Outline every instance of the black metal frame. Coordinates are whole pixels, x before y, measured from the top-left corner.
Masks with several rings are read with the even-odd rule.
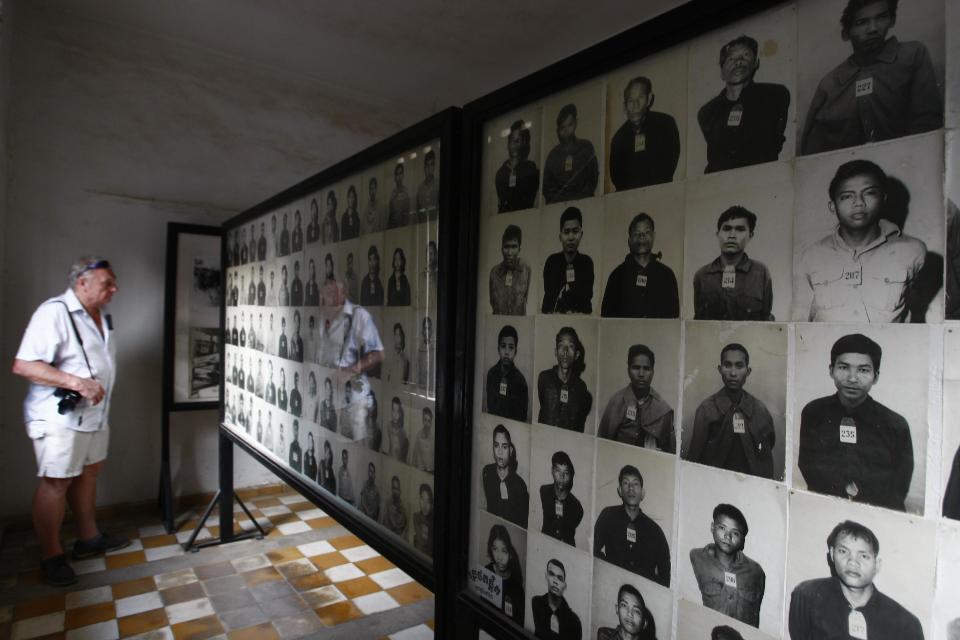
[[[450,497],[449,523],[452,529],[449,538],[457,542],[449,551],[448,562],[453,575],[447,577],[450,586],[438,599],[438,609],[452,611],[457,624],[452,637],[475,640],[480,628],[496,637],[511,640],[528,640],[534,636],[471,592],[466,581],[469,557],[473,413],[474,363],[478,301],[476,289],[479,245],[477,241],[481,216],[482,137],[484,124],[491,119],[552,95],[715,29],[779,5],[786,4],[786,0],[692,0],[685,4],[467,104],[463,111],[463,170],[459,206],[462,216],[457,271],[468,285],[457,290],[456,313],[457,340],[453,376],[452,423],[458,425],[454,438],[454,476],[445,476],[448,485],[457,492]]]
[[[297,198],[386,161],[417,146],[439,138],[441,146],[441,159],[439,163],[438,276],[438,298],[436,324],[437,364],[435,431],[434,543],[433,564],[419,556],[354,509],[348,507],[331,495],[309,484],[298,474],[269,457],[224,425],[224,388],[221,384],[219,404],[221,481],[220,486],[221,537],[232,528],[232,450],[233,444],[262,464],[407,573],[437,594],[435,621],[437,637],[450,637],[453,626],[453,607],[444,607],[444,595],[452,591],[450,579],[453,575],[447,561],[455,544],[445,529],[450,521],[449,498],[457,459],[453,457],[451,407],[456,390],[451,373],[454,369],[455,287],[459,280],[455,271],[459,220],[458,200],[461,156],[460,109],[448,108],[314,175],[228,220],[223,226],[221,261],[224,277],[227,269],[226,233]],[[221,329],[225,325],[224,305],[221,309]],[[221,368],[225,349],[221,342]],[[223,472],[228,465],[231,473]]]
[[[221,236],[220,227],[169,222],[167,228],[166,267],[164,301],[163,378],[161,408],[161,467],[159,483],[158,500],[164,526],[168,533],[172,533],[175,529],[173,506],[172,478],[170,468],[171,457],[170,444],[170,414],[174,412],[206,410],[215,410],[219,407],[216,400],[197,402],[175,402],[173,398],[174,388],[175,330],[177,290],[177,263],[180,236],[187,234],[194,235]],[[221,389],[223,379],[221,374]],[[221,360],[223,352],[221,347]]]

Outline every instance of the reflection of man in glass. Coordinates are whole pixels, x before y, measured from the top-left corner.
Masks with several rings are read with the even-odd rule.
[[[497,171],[495,177],[495,184],[498,200],[498,212],[502,213],[533,208],[539,187],[540,179],[539,171],[535,163],[529,159],[531,140],[529,128],[521,119],[511,124],[507,138],[508,158]]]
[[[655,222],[649,214],[642,212],[633,217],[629,225],[627,242],[629,250],[622,263],[612,271],[605,288],[601,308],[601,316],[609,317],[679,318],[679,297],[677,281],[673,271],[660,261],[661,253],[653,253],[655,237]]]
[[[433,505],[434,499],[433,490],[429,484],[423,482],[419,488],[419,511],[413,514],[413,546],[422,553],[433,556]]]
[[[405,170],[403,163],[397,163],[394,168],[394,175],[395,187],[389,199],[389,210],[387,224],[387,229],[389,229],[406,226],[410,223],[410,198],[409,193],[406,187],[403,183]]]
[[[896,601],[877,590],[874,581],[881,568],[878,539],[872,531],[859,523],[847,520],[838,524],[829,535],[827,541],[828,551],[827,556],[831,577],[808,580],[799,584],[791,594],[789,612],[789,633],[792,640],[820,640],[826,638],[868,638],[872,640],[922,640],[924,636],[919,620]]]
[[[895,26],[898,0],[848,0],[841,17],[841,37],[852,45],[852,55],[827,74],[820,82],[810,104],[801,140],[801,153],[810,154],[935,130],[943,126],[943,100],[929,52],[922,43],[911,41],[901,42],[894,36],[888,37],[889,30]]]
[[[416,198],[417,222],[421,223],[437,218],[438,198],[438,182],[435,177],[436,161],[436,152],[431,149],[424,154],[424,179],[418,188]]]
[[[584,433],[586,419],[592,407],[592,396],[581,376],[585,368],[585,350],[575,329],[571,327],[562,327],[557,333],[555,341],[555,353],[557,365],[539,373],[537,384],[540,407],[537,422]]]
[[[517,473],[518,463],[516,450],[509,430],[503,425],[497,425],[493,431],[493,452],[494,462],[483,467],[481,474],[481,479],[488,512],[526,528],[528,520],[529,496],[526,483]]]
[[[501,249],[503,260],[491,269],[489,279],[489,290],[490,302],[493,314],[518,315],[525,315],[531,272],[528,263],[520,257],[522,238],[522,229],[510,223],[505,229],[502,236]]]
[[[579,618],[572,610],[563,595],[566,589],[566,570],[561,561],[556,559],[551,559],[547,562],[545,574],[547,589],[545,594],[532,597],[531,602],[536,638],[552,640],[580,640],[582,636],[582,627]]]
[[[349,504],[353,506],[355,502],[354,491],[352,485],[352,481],[348,465],[349,456],[348,451],[345,447],[341,453],[342,464],[338,471],[337,486],[338,496]]]
[[[381,306],[384,302],[384,289],[379,275],[380,265],[380,259],[379,252],[376,246],[370,245],[368,252],[368,274],[362,278],[360,296],[361,304],[367,306]]]
[[[541,532],[574,546],[576,530],[582,520],[584,513],[581,503],[572,493],[572,486],[575,474],[574,466],[568,454],[563,451],[557,451],[551,457],[551,470],[553,482],[540,486],[539,491],[543,515],[543,521]]]
[[[578,112],[575,104],[567,104],[559,111],[556,121],[558,143],[548,154],[544,168],[543,194],[547,204],[590,197],[595,193],[599,175],[598,163],[593,144],[588,140],[576,138]]]
[[[498,362],[489,369],[486,376],[485,392],[486,412],[519,421],[528,422],[529,392],[526,379],[514,363],[518,347],[518,333],[512,325],[503,325],[498,334]]]
[[[862,334],[849,334],[838,339],[831,348],[829,372],[837,390],[835,394],[813,400],[802,409],[800,425],[798,466],[809,490],[852,500],[903,511],[914,468],[913,449],[909,426],[904,417],[872,399],[869,392],[878,380],[882,351],[880,345]]]
[[[714,508],[710,529],[714,541],[702,548],[691,549],[689,555],[704,606],[758,628],[761,605],[765,589],[765,574],[761,566],[743,553],[746,537],[749,529],[743,513],[732,505],[720,503]]]
[[[347,299],[344,284],[336,279],[325,280],[321,288],[322,303],[321,307],[320,340],[319,358],[321,366],[338,370],[338,377],[342,383],[351,378],[365,378],[368,373],[382,364],[384,348],[375,324],[369,312]],[[369,390],[369,384],[364,383],[364,388]]]
[[[674,118],[667,114],[650,110],[655,100],[651,82],[647,77],[639,76],[630,80],[624,89],[623,96],[624,109],[627,119],[614,135],[610,144],[610,178],[617,191],[671,182],[679,160],[680,148],[679,132]]]
[[[594,280],[594,264],[590,257],[578,251],[583,235],[583,219],[581,211],[576,207],[567,207],[561,215],[559,237],[562,251],[549,255],[544,264],[543,275],[544,298],[541,309],[542,313],[577,313],[590,314],[592,310],[592,300]]]
[[[414,445],[411,460],[411,465],[430,474],[434,473],[435,443],[433,428],[433,411],[428,407],[422,408],[422,427],[414,439]]]
[[[371,461],[368,465],[368,477],[361,491],[359,507],[360,511],[369,517],[374,520],[378,520],[380,515],[380,503],[381,501],[379,489],[376,483],[376,469],[374,463]]]
[[[753,82],[760,65],[758,43],[754,38],[742,35],[722,46],[719,56],[720,74],[725,86],[719,94],[702,106],[698,112],[698,121],[707,145],[707,165],[704,173],[719,171],[777,160],[784,143],[790,97],[789,89],[779,84]]]
[[[597,640],[656,640],[656,627],[655,622],[640,593],[633,585],[624,584],[618,589],[617,604],[615,608],[619,624],[616,628],[602,627],[598,629]]]
[[[655,370],[655,355],[647,345],[635,344],[629,348],[627,356],[627,371],[629,384],[611,397],[603,413],[597,436],[642,447],[651,448],[671,453],[675,452],[674,410],[652,387]]]
[[[593,549],[596,556],[669,588],[671,571],[669,546],[661,527],[639,508],[645,496],[643,477],[634,465],[626,465],[619,471],[617,492],[622,501],[622,505],[607,506],[601,511],[595,524]]]
[[[398,476],[394,475],[391,480],[391,493],[385,504],[382,523],[390,530],[400,536],[404,536],[406,532],[408,521],[406,506],[402,503],[401,488],[401,484]]]

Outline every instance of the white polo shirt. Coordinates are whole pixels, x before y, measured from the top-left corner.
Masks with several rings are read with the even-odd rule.
[[[35,311],[25,332],[15,358],[26,361],[43,361],[64,372],[84,378],[91,377],[81,349],[85,350],[94,379],[105,388],[104,400],[92,407],[88,399],[82,399],[74,410],[62,415],[58,413],[59,398],[54,396],[55,387],[31,383],[24,404],[24,416],[29,435],[33,438],[43,436],[48,426],[64,427],[79,431],[90,432],[108,428],[108,412],[116,375],[115,346],[105,313],[102,318],[103,336],[99,331],[94,320],[86,311],[72,290],[68,289],[64,294],[47,300]],[[68,308],[83,343],[82,347],[76,338],[67,313]]]

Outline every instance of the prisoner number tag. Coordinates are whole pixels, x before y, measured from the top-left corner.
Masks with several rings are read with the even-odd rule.
[[[860,640],[867,640],[867,627],[865,618],[861,611],[853,610],[849,613],[848,622],[848,632],[851,637]]]
[[[731,588],[736,589],[737,587],[737,577],[735,573],[729,572],[724,572],[724,585]]]
[[[551,614],[550,623],[550,628],[551,632],[555,634],[559,634],[559,621],[556,614]]]
[[[512,617],[513,615],[513,606],[511,600],[505,596],[504,599],[504,611],[507,616]]]
[[[852,444],[857,444],[857,428],[855,422],[850,418],[843,418],[840,423],[839,430],[839,434],[841,443]]]
[[[647,287],[647,281],[648,275],[638,274],[636,280],[636,287]]]
[[[508,183],[509,187],[513,188],[517,186],[517,178],[516,173],[512,171],[510,174]]]
[[[858,286],[862,284],[862,265],[857,264],[844,268],[842,276],[842,283],[852,286]]]
[[[746,432],[745,425],[745,421],[743,415],[739,412],[735,412],[732,419],[733,429],[734,433],[739,434],[743,434]]]
[[[559,518],[563,518],[563,511],[564,511],[562,502],[556,499],[555,504],[555,516]]]
[[[560,394],[560,402],[565,404],[568,403],[569,399],[569,393],[568,389],[561,389]]]
[[[508,491],[505,482],[501,480],[500,485],[500,498],[503,500],[509,500]]]
[[[739,127],[742,121],[743,109],[742,105],[738,104],[733,106],[729,113],[727,122],[727,126],[732,127]]]
[[[873,94],[873,77],[868,77],[859,79],[856,81],[855,92],[856,97],[864,97]]]
[[[505,277],[505,286],[508,287],[512,287],[513,281],[513,275],[512,273],[508,273]]]
[[[635,421],[637,417],[637,409],[636,405],[631,404],[626,410],[626,419],[630,421]]]
[[[735,288],[736,282],[736,273],[734,269],[726,270],[726,268],[722,274],[722,279],[721,284],[722,288],[726,289],[730,289]]]
[[[575,267],[571,264],[566,267],[565,274],[565,279],[566,283],[575,283]]]
[[[401,281],[397,278],[395,284],[395,288],[398,293],[401,289]]]
[[[573,155],[566,155],[564,163],[564,172],[571,172],[573,169]]]
[[[645,133],[636,133],[634,141],[634,152],[641,152],[645,151],[646,147],[646,138]]]
[[[636,528],[632,525],[628,525],[626,529],[626,540],[631,543],[636,543],[637,539],[637,533]]]
[[[507,395],[507,384],[506,382],[503,382],[499,383],[499,393],[502,397]]]

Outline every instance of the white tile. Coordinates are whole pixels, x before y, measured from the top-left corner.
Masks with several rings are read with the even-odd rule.
[[[65,600],[65,608],[69,610],[85,606],[111,601],[113,597],[110,585],[101,587],[68,593]]]
[[[333,583],[354,579],[366,575],[360,569],[351,563],[345,564],[329,568],[324,571],[326,575]]]
[[[434,640],[434,631],[424,623],[415,627],[403,630],[387,636],[391,640]]]
[[[64,627],[65,615],[65,611],[60,611],[40,616],[24,619],[13,624],[12,632],[11,636],[12,640],[23,640],[62,631]]]
[[[153,525],[145,527],[140,527],[139,530],[140,537],[143,538],[167,534],[166,528],[162,525]]]
[[[298,517],[303,520],[310,520],[325,517],[327,514],[323,511],[319,509],[310,509],[297,512]]]
[[[316,556],[334,552],[337,550],[326,540],[323,540],[296,546],[298,550],[306,557]]]
[[[191,530],[177,532],[175,535],[178,543],[186,543],[193,533],[193,529],[189,529]],[[201,540],[207,538],[211,538],[212,536],[211,532],[206,527],[202,527],[199,532],[196,540]]]
[[[362,546],[346,549],[341,551],[341,554],[351,562],[356,562],[375,557],[379,555],[376,551],[367,545],[360,545]]]
[[[142,541],[138,538],[137,538],[130,541],[130,544],[126,547],[105,553],[106,556],[111,556],[128,553],[136,551],[142,551],[143,549]]]
[[[154,577],[158,590],[162,590],[199,581],[192,568],[187,568],[176,571],[158,575]]]
[[[394,568],[369,575],[369,577],[383,589],[387,589],[413,582],[413,579],[398,568]]]
[[[184,552],[183,548],[178,544],[157,547],[145,550],[146,561],[150,562],[161,559],[182,555]]]
[[[105,559],[102,557],[98,557],[85,560],[71,562],[71,566],[77,575],[82,575],[105,570],[106,566]]]
[[[283,505],[277,505],[263,508],[259,509],[264,516],[276,516],[291,513],[291,510],[287,506]]]
[[[277,527],[283,535],[290,535],[307,531],[311,531],[311,527],[306,522],[300,521],[296,521],[294,522],[290,522],[277,525]]]
[[[377,592],[370,594],[354,598],[352,601],[365,615],[369,615],[399,607],[399,603],[391,596],[385,592]]]
[[[174,635],[170,627],[166,626],[155,630],[148,631],[138,635],[126,638],[125,640],[174,640]]]
[[[307,502],[305,498],[299,494],[289,494],[285,495],[278,496],[280,502],[285,505],[293,504],[303,502]]]
[[[208,598],[201,598],[194,600],[185,602],[165,607],[169,624],[173,625],[190,620],[216,614]]]
[[[70,630],[66,633],[66,640],[116,640],[120,637],[116,618],[91,625]]]
[[[230,562],[238,573],[242,573],[269,566],[272,564],[268,558],[264,555],[261,554],[257,555],[235,559]]]
[[[159,593],[155,591],[120,599],[115,602],[116,612],[116,617],[120,618],[156,609],[163,608],[163,603]]]

